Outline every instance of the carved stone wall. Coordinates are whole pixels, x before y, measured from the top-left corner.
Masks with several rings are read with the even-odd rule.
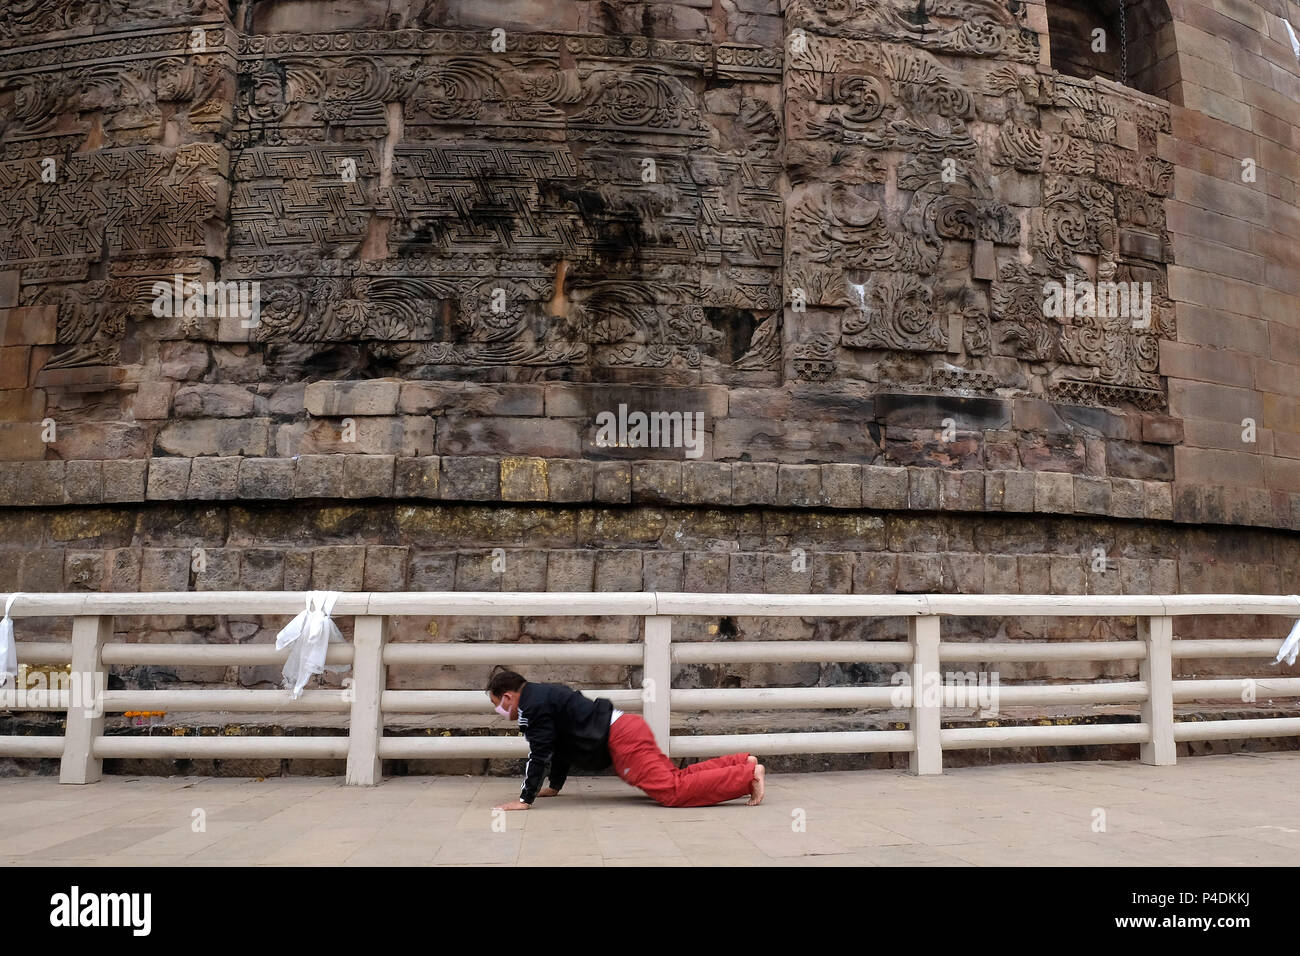
[[[1087,0],[678,0],[8,0],[0,25],[0,590],[657,590],[844,593],[1291,593],[1300,557],[1300,62],[1285,24],[1300,25],[1296,0],[1149,0],[1127,4],[1132,88],[1071,29],[1115,20],[1119,7]],[[635,641],[633,620],[458,617],[394,623],[392,640]],[[678,621],[675,639],[899,639],[904,622],[725,618]],[[887,684],[891,665],[680,666],[675,686]],[[252,616],[115,619],[119,640],[267,643],[285,620]],[[956,640],[1134,638],[1132,620],[977,618],[945,625]],[[1045,308],[1048,286],[1085,282],[1145,283],[1153,295],[1147,318]],[[112,686],[278,685],[278,668],[112,668]],[[156,306],[176,281],[256,284],[258,313]],[[700,422],[694,445],[602,433],[600,416],[635,412]],[[784,713],[754,717],[753,730],[884,727],[891,714]],[[1136,678],[1124,662],[1001,666],[1003,680]],[[1282,636],[1289,621],[1176,619],[1178,637]],[[407,668],[390,675],[393,687],[479,687],[481,669]],[[533,678],[639,687],[637,668],[536,669]],[[66,632],[67,622],[20,619],[20,642]],[[736,729],[722,717],[679,714],[677,732]],[[1241,675],[1241,661],[1192,660],[1197,676]],[[1071,709],[1065,720],[1116,720],[1105,707]],[[42,733],[40,722],[0,715],[7,732]],[[1270,702],[1236,709],[1254,716],[1290,715]]]
[[[1130,41],[1157,43],[1132,62],[1153,65],[1172,104],[1103,78],[1076,78],[1052,69],[1048,9],[1041,2],[725,0],[721,3],[364,2],[358,0],[15,0],[0,21],[0,481],[15,537],[0,547],[0,589],[202,586],[143,559],[144,551],[182,548],[141,526],[82,562],[63,515],[92,513],[118,530],[154,509],[253,502],[267,521],[304,521],[309,502],[533,502],[541,514],[588,506],[648,520],[659,508],[754,510],[777,527],[793,513],[990,515],[1035,534],[1045,515],[1077,554],[1093,548],[1097,521],[1300,529],[1297,61],[1283,19],[1300,22],[1292,0],[1235,5],[1232,18],[1193,0],[1169,4],[1171,28],[1143,41],[1142,26],[1167,21],[1150,3]],[[702,415],[700,453],[602,440],[597,419],[620,408]],[[1149,318],[1048,314],[1044,289],[1073,282],[1145,283],[1153,293]],[[257,282],[261,313],[255,323],[237,314],[158,313],[156,284],[188,281]],[[901,590],[993,586],[925,562],[889,586]],[[676,540],[623,526],[572,548],[676,549]],[[704,551],[780,550],[788,536],[722,534]],[[1280,579],[1292,537],[1264,537],[1255,563]],[[284,531],[277,546],[319,550],[306,524]],[[948,553],[938,540],[894,544],[895,554]],[[205,525],[192,546],[243,551]],[[376,570],[375,580],[408,587],[416,578]],[[466,531],[471,552],[499,539]],[[1248,157],[1258,179],[1234,182]],[[501,522],[533,520],[501,506]]]

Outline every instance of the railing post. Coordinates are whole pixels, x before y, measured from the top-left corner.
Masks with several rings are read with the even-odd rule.
[[[1174,736],[1173,682],[1172,675],[1172,618],[1168,616],[1138,617],[1139,638],[1146,642],[1147,652],[1139,667],[1140,679],[1147,684],[1148,697],[1141,707],[1141,720],[1151,728],[1151,741],[1140,745],[1140,759],[1142,763],[1152,765],[1172,765],[1176,763],[1176,742]]]
[[[71,679],[64,737],[64,747],[60,770],[60,784],[85,784],[99,781],[102,776],[102,761],[94,756],[94,741],[103,734],[104,715],[101,694],[107,685],[107,672],[101,661],[101,649],[112,633],[112,616],[77,616],[73,618],[72,639]]]
[[[914,747],[909,756],[909,769],[914,775],[942,774],[942,751],[940,735],[940,721],[942,709],[942,680],[939,668],[940,617],[933,615],[923,615],[909,618],[909,640],[912,644],[913,656],[911,671],[912,713],[911,725],[915,738]]]
[[[386,668],[383,662],[383,655],[388,633],[388,617],[375,615],[359,615],[355,618],[352,696],[350,719],[348,755],[345,781],[346,785],[373,786],[380,782],[382,774],[379,747],[383,732],[382,694],[386,687]]]
[[[643,717],[653,733],[660,748],[666,756],[670,756],[671,656],[671,617],[666,615],[651,615],[644,618],[643,705]]]

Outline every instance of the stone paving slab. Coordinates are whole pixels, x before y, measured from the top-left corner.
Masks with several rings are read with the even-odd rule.
[[[1282,752],[1189,758],[1174,767],[1148,767],[1135,762],[1086,762],[1010,765],[952,770],[940,776],[918,778],[897,770],[770,775],[766,802],[754,809],[739,801],[713,808],[662,808],[613,777],[572,777],[562,796],[539,800],[531,811],[493,816],[491,806],[517,796],[516,782],[496,777],[442,776],[389,778],[376,788],[345,788],[340,778],[106,778],[95,786],[62,786],[52,777],[0,778],[0,866],[332,865],[679,866],[718,865],[833,866],[1134,865],[1295,865],[1300,862],[1300,825],[1294,826],[1294,794],[1300,790],[1300,753]]]

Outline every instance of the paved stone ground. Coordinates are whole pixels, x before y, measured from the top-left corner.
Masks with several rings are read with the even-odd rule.
[[[339,778],[216,779],[111,777],[94,786],[60,786],[52,777],[0,779],[0,865],[834,865],[1293,865],[1300,861],[1300,821],[1294,807],[1300,787],[1300,754],[1289,752],[1186,758],[1175,767],[1155,768],[1132,762],[1076,762],[961,769],[925,779],[894,771],[770,775],[767,801],[756,809],[737,802],[713,808],[663,809],[613,777],[572,778],[562,797],[539,800],[532,811],[504,814],[505,832],[494,832],[491,805],[517,797],[517,783],[500,777],[392,777],[375,789],[345,788]],[[195,810],[204,811],[205,831],[194,830]]]

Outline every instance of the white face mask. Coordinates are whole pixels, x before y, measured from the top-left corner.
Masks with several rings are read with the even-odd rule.
[[[504,700],[493,709],[503,717],[508,719],[510,716],[509,710],[504,705]]]

